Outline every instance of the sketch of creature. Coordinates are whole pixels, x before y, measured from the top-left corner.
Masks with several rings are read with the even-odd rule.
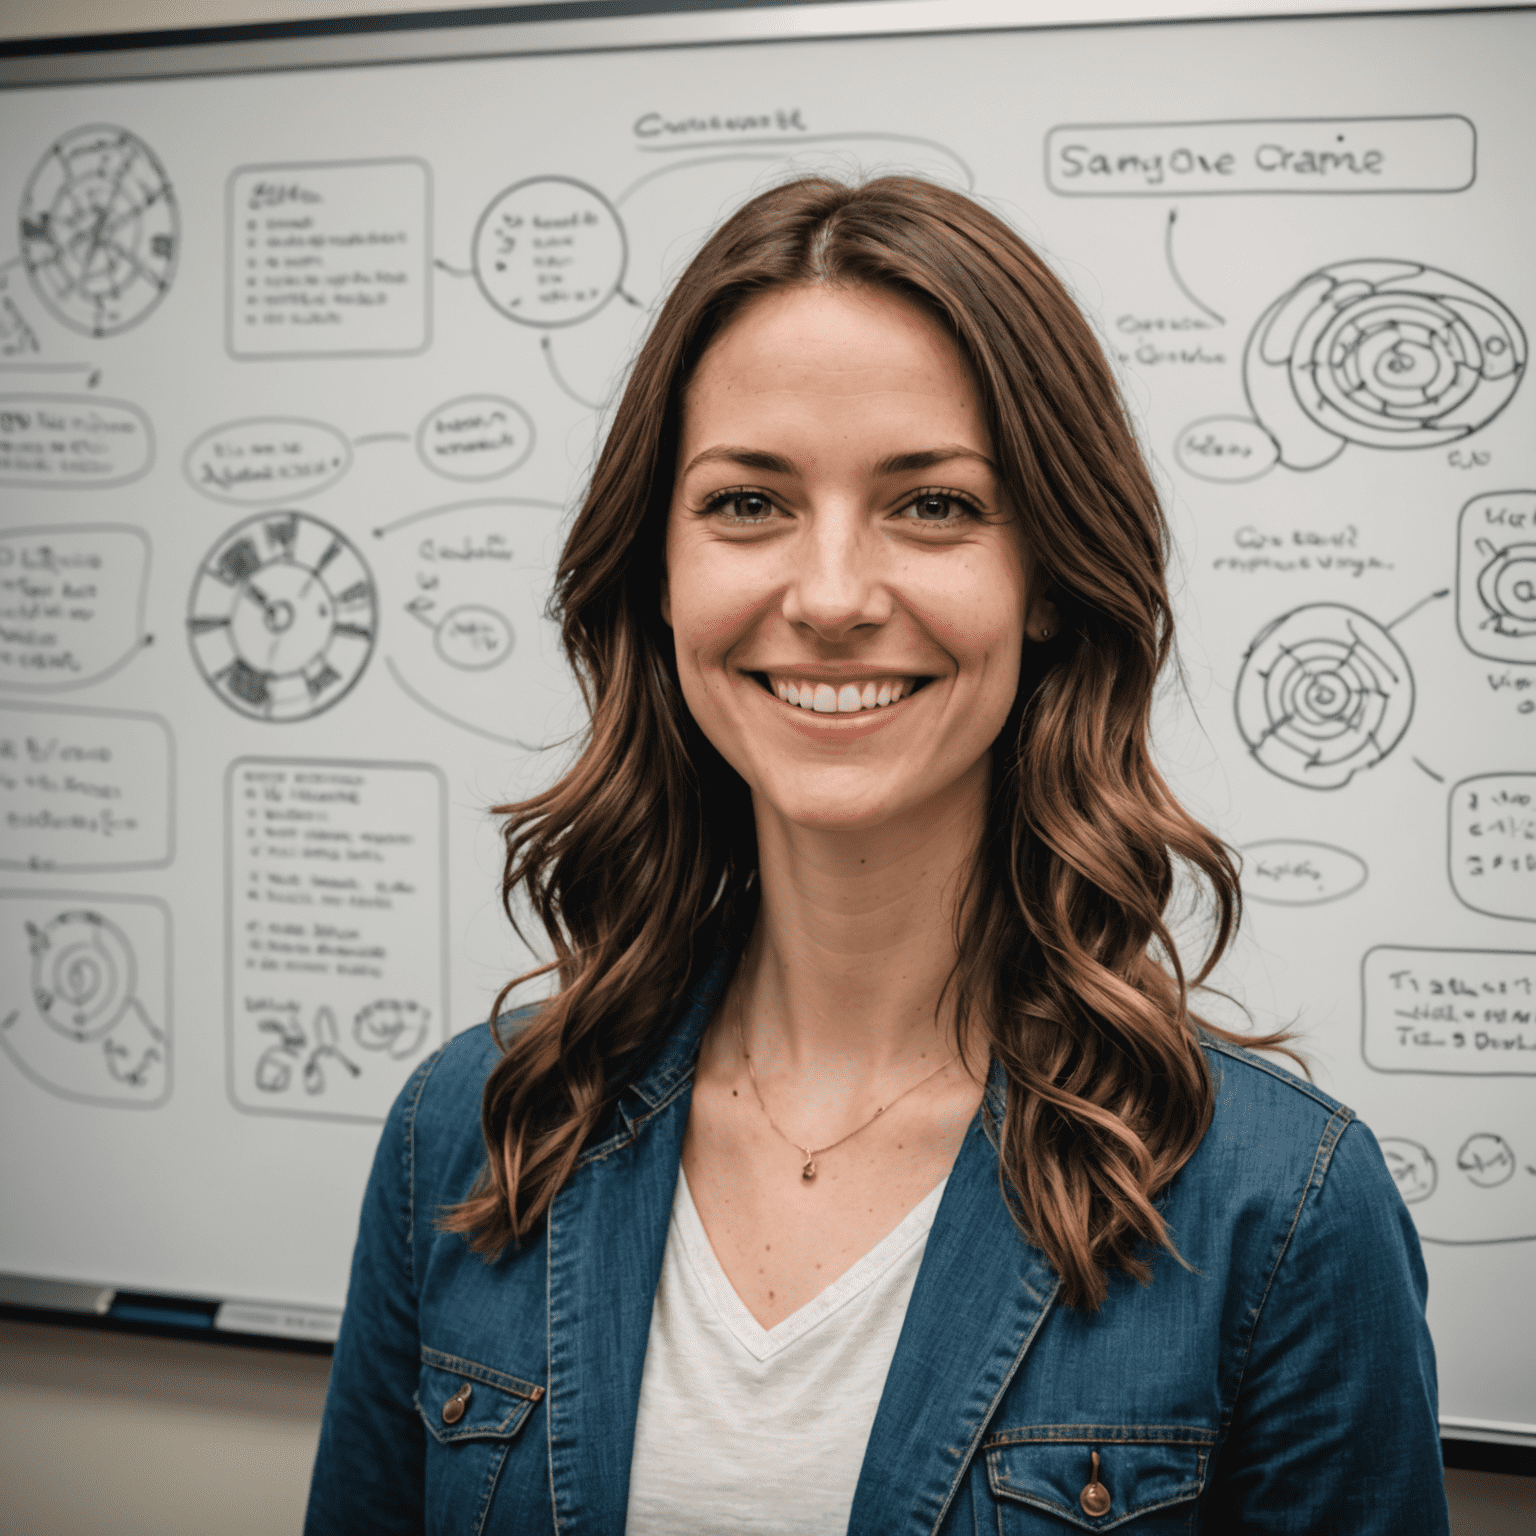
[[[353,1078],[361,1076],[361,1069],[339,1050],[339,1033],[333,1011],[323,1004],[316,1012],[312,1025],[313,1046],[303,1027],[292,1019],[267,1017],[257,1023],[258,1032],[276,1035],[279,1041],[263,1052],[257,1062],[254,1076],[257,1089],[267,1093],[285,1093],[293,1083],[295,1067],[306,1092],[312,1095],[322,1094],[327,1086],[323,1063],[328,1060],[334,1061]]]
[[[1479,627],[1513,638],[1526,638],[1536,634],[1536,542],[1515,543],[1499,549],[1486,539],[1476,539],[1474,547],[1487,561],[1477,576],[1477,591],[1490,614]]]
[[[1414,685],[1407,659],[1388,632],[1368,616],[1341,604],[1319,603],[1299,608],[1278,618],[1259,633],[1244,658],[1234,695],[1237,725],[1254,758],[1270,772],[1302,787],[1336,790],[1389,754],[1407,729],[1414,707]]]
[[[1412,262],[1362,259],[1329,265],[1307,276],[1266,310],[1250,335],[1244,357],[1244,382],[1253,414],[1276,441],[1282,464],[1305,471],[1330,463],[1351,442],[1384,449],[1435,447],[1458,441],[1482,428],[1510,402],[1528,362],[1526,337],[1516,318],[1494,297],[1460,277]]]

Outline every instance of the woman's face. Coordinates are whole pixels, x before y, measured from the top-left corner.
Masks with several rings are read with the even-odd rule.
[[[987,790],[989,751],[1014,701],[1026,628],[1036,636],[1047,606],[1031,599],[1031,561],[1014,512],[1002,496],[978,391],[955,344],[923,310],[889,291],[806,286],[772,291],[750,302],[710,345],[687,392],[667,537],[663,616],[674,631],[681,689],[700,728],[764,803],[792,823],[842,831],[868,828]]]

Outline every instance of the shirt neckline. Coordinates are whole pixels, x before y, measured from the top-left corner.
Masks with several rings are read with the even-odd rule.
[[[770,1329],[764,1329],[742,1301],[720,1264],[703,1226],[681,1165],[671,1220],[693,1274],[731,1335],[760,1363],[784,1351],[885,1275],[914,1245],[927,1238],[948,1181],[946,1176],[879,1242],[813,1298]]]

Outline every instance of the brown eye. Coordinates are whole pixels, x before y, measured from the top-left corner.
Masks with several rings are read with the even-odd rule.
[[[768,517],[772,510],[772,504],[765,496],[749,493],[733,496],[728,505],[735,516],[748,520],[756,520]]]
[[[910,520],[921,523],[939,525],[950,525],[959,523],[974,510],[969,504],[955,496],[939,493],[925,493],[918,496],[902,510]]]

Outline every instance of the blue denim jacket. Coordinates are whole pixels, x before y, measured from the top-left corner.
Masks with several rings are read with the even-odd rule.
[[[1206,1054],[1219,1086],[1212,1127],[1160,1202],[1189,1270],[1159,1253],[1149,1287],[1116,1273],[1096,1316],[1058,1302],[1058,1277],[1015,1227],[1002,1201],[993,1133],[1005,1089],[996,1071],[947,1181],[869,1440],[847,1528],[858,1536],[1184,1532],[1441,1533],[1448,1530],[1439,1451],[1434,1360],[1424,1317],[1426,1277],[1415,1232],[1370,1131],[1334,1100],[1254,1054],[1209,1041]],[[722,958],[693,990],[659,1059],[622,1095],[607,1133],[586,1152],[537,1239],[489,1264],[433,1224],[438,1211],[467,1194],[484,1160],[478,1113],[482,1085],[500,1050],[486,1027],[461,1035],[417,1070],[391,1112],[370,1176],[306,1519],[309,1536],[346,1532],[520,1533],[607,1536],[623,1531],[641,1377],[701,1036],[728,974]],[[1111,1505],[1096,1517],[1081,1507],[1094,1450]]]

